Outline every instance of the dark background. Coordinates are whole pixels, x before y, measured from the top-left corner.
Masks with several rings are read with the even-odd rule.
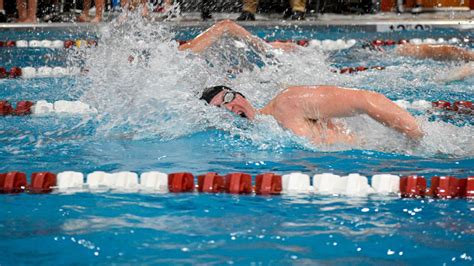
[[[308,0],[307,5],[307,13],[373,13],[377,7],[371,2],[375,0]],[[240,12],[242,5],[241,0],[204,0],[210,4],[212,12]],[[261,13],[282,13],[288,6],[288,0],[260,0],[258,12]],[[183,12],[195,12],[200,11],[202,2],[199,0],[174,0],[179,2]],[[38,11],[39,15],[46,13],[51,10],[52,2],[51,0],[38,0]],[[5,8],[8,14],[12,14],[16,12],[15,0],[5,0]],[[72,1],[67,1],[65,11],[66,12],[73,7]],[[82,9],[82,0],[76,0],[76,9]]]
[[[307,13],[322,13],[326,12],[335,13],[365,13],[372,12],[375,5],[371,4],[373,0],[307,0]],[[289,6],[287,0],[260,0],[259,7],[259,12],[263,13],[272,12],[282,12]],[[242,5],[240,0],[204,0],[210,3],[214,2],[214,11],[239,12]],[[194,11],[199,10],[201,2],[196,0],[180,0],[182,10],[187,11]]]

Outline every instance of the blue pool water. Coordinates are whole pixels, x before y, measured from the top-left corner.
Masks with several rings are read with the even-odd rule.
[[[355,172],[368,176],[380,173],[404,174],[474,176],[474,122],[469,115],[440,115],[414,111],[426,134],[422,143],[414,144],[365,118],[355,118],[347,123],[366,137],[363,143],[352,146],[314,146],[278,128],[274,122],[265,120],[259,125],[249,125],[242,121],[230,122],[227,115],[217,110],[209,110],[195,99],[196,88],[224,82],[238,88],[259,106],[276,94],[284,84],[335,84],[379,91],[394,100],[474,100],[473,79],[445,83],[436,78],[458,65],[452,62],[439,62],[396,57],[390,50],[385,53],[368,52],[358,48],[328,53],[307,49],[293,55],[274,55],[275,61],[263,58],[253,72],[247,67],[257,57],[251,53],[250,58],[235,57],[232,42],[221,42],[232,52],[200,57],[175,53],[174,46],[163,41],[174,37],[181,39],[196,35],[193,30],[180,30],[176,37],[167,30],[138,24],[125,30],[103,29],[98,33],[32,32],[0,32],[0,39],[71,39],[99,35],[99,46],[89,52],[39,49],[0,49],[1,66],[49,66],[84,65],[90,73],[76,77],[0,80],[0,98],[14,102],[20,100],[82,100],[97,108],[100,114],[83,116],[55,115],[36,117],[1,117],[0,122],[0,172],[17,170],[29,173],[45,170],[57,172],[69,170],[87,173],[94,171],[134,171],[140,173],[153,170],[168,172],[187,171],[197,174],[213,171],[224,173],[243,171],[253,175],[270,171],[278,173],[302,172],[310,175],[326,172],[342,175]],[[257,196],[217,194],[148,194],[115,192],[62,194],[56,192],[46,195],[0,195],[0,265],[33,264],[161,263],[174,264],[457,264],[472,265],[474,253],[474,203],[466,200],[401,199],[387,196],[351,197],[308,195]],[[373,33],[333,28],[322,31],[310,28],[279,30],[272,28],[253,28],[259,36],[278,39],[322,39],[353,38],[359,40],[441,37],[473,38],[472,32],[437,30],[427,32]],[[382,65],[388,68],[384,71],[372,71],[351,75],[333,74],[327,65],[333,66]],[[130,53],[141,54],[134,38],[145,39],[148,56],[147,64],[130,66],[126,59]],[[231,78],[222,69],[241,65],[244,72]]]

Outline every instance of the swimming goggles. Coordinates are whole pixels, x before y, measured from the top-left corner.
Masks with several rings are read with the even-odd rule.
[[[241,93],[233,91],[226,91],[224,95],[222,105],[228,104],[231,103],[234,99],[235,101],[236,95],[240,95],[245,98]]]
[[[223,97],[223,101],[221,105],[229,104],[231,102],[235,99],[236,95],[236,93],[232,91],[229,91],[225,92],[225,93]]]

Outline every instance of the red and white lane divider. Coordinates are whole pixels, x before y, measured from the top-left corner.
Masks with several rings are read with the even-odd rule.
[[[94,47],[98,45],[98,41],[94,40],[26,40],[8,40],[6,41],[0,41],[0,47],[34,48],[47,48],[51,49],[70,48],[76,47],[79,48],[90,47]],[[303,39],[301,40],[275,40],[278,42],[290,42],[306,47],[308,46],[311,47],[319,48],[323,50],[339,50],[351,48],[353,46],[358,42],[354,39],[347,40],[341,39],[334,40],[328,39],[321,40],[311,39],[312,40]],[[188,42],[187,40],[176,40],[181,45],[182,45]]]
[[[402,39],[398,40],[386,39],[388,40],[377,39],[370,42],[371,45],[376,46],[387,46],[402,45],[408,43],[417,45],[422,44],[454,44],[467,43],[471,42],[470,39],[466,38],[462,40],[457,38],[452,38],[447,40],[443,38],[434,39],[432,38],[421,39],[419,38],[415,38],[411,39]]]
[[[9,70],[3,67],[0,67],[0,79],[5,78],[23,78],[27,79],[32,78],[37,78],[58,77],[67,76],[78,75],[84,71],[77,67],[52,67],[45,66],[36,68],[30,67],[22,67],[24,68],[17,67],[13,67]]]
[[[36,101],[38,102],[25,101],[21,101],[17,102],[14,108],[9,102],[4,100],[0,100],[0,116],[6,116],[11,115],[15,116],[36,115],[41,115],[54,113],[59,114],[92,114],[97,113],[97,110],[85,103],[78,101],[69,101],[61,100],[50,103],[44,100]]]
[[[358,66],[356,67],[345,67],[338,70],[334,70],[333,72],[343,74],[349,74],[366,71],[371,70],[383,70],[386,68],[382,66],[374,66],[370,67],[362,66]]]
[[[463,101],[465,100],[456,101],[452,103],[447,101],[441,100],[431,102],[423,100],[419,100],[411,102],[404,100],[396,100],[395,103],[401,107],[405,109],[409,109],[420,110],[425,111],[432,110],[436,111],[437,110],[453,112],[461,114],[474,114],[474,105],[472,101]]]
[[[28,40],[30,41],[24,40],[8,40],[6,41],[0,41],[0,47],[7,47],[30,48],[47,48],[51,49],[68,48],[76,47],[80,48],[97,46],[97,40]]]
[[[296,44],[300,46],[307,47],[316,48],[327,51],[338,50],[343,50],[348,49],[352,47],[358,43],[355,39],[343,40],[345,39],[329,40],[331,39],[319,40],[315,39],[313,40],[275,40],[278,42],[291,42]]]
[[[55,190],[70,192],[87,190],[94,191],[114,190],[119,191],[139,191],[152,193],[183,192],[223,193],[242,194],[260,194],[264,195],[281,194],[308,193],[327,195],[366,196],[372,194],[396,195],[409,198],[428,197],[449,199],[454,198],[474,198],[474,176],[463,178],[458,178],[451,176],[435,176],[431,178],[431,187],[427,187],[427,182],[425,178],[417,175],[400,177],[396,175],[382,174],[372,176],[372,185],[368,183],[367,177],[359,174],[350,174],[346,176],[340,176],[328,173],[314,175],[312,178],[308,175],[300,173],[293,173],[282,175],[267,173],[257,175],[253,183],[252,176],[246,173],[230,173],[226,175],[221,175],[213,172],[197,176],[187,172],[173,173],[167,174],[155,171],[139,174],[132,172],[109,173],[98,171],[88,174],[85,178],[83,173],[70,171],[55,174],[50,172],[32,173],[29,185],[26,176],[23,172],[11,172],[0,174],[0,193],[11,193],[27,192],[36,193],[47,193]]]
[[[88,71],[77,67],[52,67],[44,66],[36,68],[32,67],[14,67],[8,70],[4,67],[0,67],[0,79],[11,78],[9,79],[20,78],[28,79],[35,78],[50,78],[54,77],[75,76]],[[362,66],[358,66],[356,67],[345,67],[338,69],[333,70],[333,73],[348,74],[370,70],[383,70],[386,68],[382,66],[374,66],[370,67]]]
[[[47,48],[52,49],[67,48],[71,48],[75,47],[80,48],[94,47],[98,45],[97,40],[83,40],[79,39],[77,40],[12,40],[0,41],[0,47],[37,48]],[[356,45],[358,41],[354,39],[335,39],[337,40],[327,39],[322,40],[314,39],[301,39],[299,40],[273,40],[277,42],[291,42],[301,46],[318,48],[324,50],[339,50],[348,49]],[[414,38],[410,39],[402,39],[398,40],[386,39],[387,40],[379,39],[368,42],[375,46],[390,46],[409,43],[416,44],[453,44],[468,43],[473,42],[467,38],[462,39],[456,38],[445,39],[443,38],[427,38],[423,39],[419,38]],[[188,40],[176,40],[181,46],[189,41]]]
[[[0,100],[0,116],[17,115],[17,116],[30,115],[38,115],[54,113],[81,114],[86,114],[97,113],[98,110],[85,103],[78,101],[71,101],[59,100],[52,103],[42,100],[36,102],[26,101],[18,101],[15,106],[7,100]],[[411,102],[404,100],[396,100],[395,103],[405,109],[410,109],[424,111],[434,111],[439,110],[444,111],[455,112],[461,114],[474,114],[474,106],[473,102],[460,100],[452,103],[442,100],[431,102],[424,100],[418,100]]]

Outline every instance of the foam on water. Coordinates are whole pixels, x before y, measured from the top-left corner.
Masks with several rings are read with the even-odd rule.
[[[288,147],[323,150],[335,150],[357,148],[399,152],[403,153],[429,155],[441,153],[456,156],[474,155],[474,128],[469,124],[459,127],[441,121],[429,122],[426,114],[417,117],[427,135],[418,145],[408,141],[402,136],[363,116],[345,119],[344,123],[359,136],[359,142],[356,146],[340,145],[331,146],[325,145],[315,146],[279,126],[273,118],[263,116],[257,117],[258,123],[251,123],[242,119],[233,119],[233,115],[219,108],[207,106],[196,98],[202,89],[208,86],[223,84],[232,87],[241,92],[258,108],[262,107],[277,94],[290,85],[332,84],[341,86],[365,88],[381,92],[394,99],[434,99],[444,87],[435,79],[450,66],[421,64],[416,61],[403,61],[391,54],[386,55],[387,62],[399,62],[385,71],[370,71],[353,75],[342,75],[331,72],[331,57],[313,48],[301,48],[292,54],[273,50],[264,52],[233,38],[225,38],[215,43],[211,49],[200,55],[178,51],[178,44],[172,40],[174,36],[170,28],[164,25],[150,24],[140,18],[133,16],[126,22],[107,25],[102,28],[98,47],[88,51],[85,56],[85,66],[89,71],[86,78],[81,81],[80,89],[81,99],[99,110],[99,126],[97,132],[104,135],[117,134],[126,135],[132,139],[157,138],[164,140],[174,139],[211,128],[216,128],[227,132],[241,140],[246,140],[259,149],[280,149]],[[450,87],[453,91],[472,93],[472,87],[453,83]],[[128,61],[130,56],[134,58],[133,62]]]

